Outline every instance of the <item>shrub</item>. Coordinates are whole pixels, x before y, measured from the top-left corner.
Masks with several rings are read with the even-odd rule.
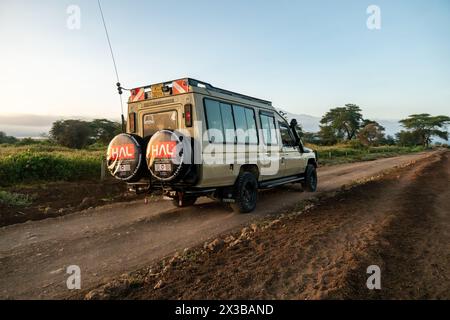
[[[5,205],[8,206],[13,206],[22,207],[31,205],[32,201],[32,199],[30,195],[26,195],[17,193],[11,193],[6,191],[0,190],[0,203]]]
[[[89,156],[81,154],[65,154],[49,152],[40,152],[24,151],[26,152],[17,153],[4,157],[0,157],[0,185],[10,185],[16,183],[37,181],[78,180],[95,178],[99,176],[101,165],[101,157],[98,155]]]

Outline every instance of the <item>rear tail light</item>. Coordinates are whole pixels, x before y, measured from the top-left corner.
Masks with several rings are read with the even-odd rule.
[[[136,131],[136,115],[133,111],[133,113],[129,113],[128,119],[129,125],[130,134],[131,133],[135,133]]]
[[[184,110],[185,126],[188,127],[192,127],[192,104],[187,104],[184,106]]]

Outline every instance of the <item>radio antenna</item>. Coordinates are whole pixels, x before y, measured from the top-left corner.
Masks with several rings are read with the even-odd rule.
[[[125,132],[125,122],[123,110],[122,91],[121,83],[120,82],[119,75],[115,58],[108,31],[105,21],[103,11],[101,5],[100,0],[97,0],[105,32],[110,51],[113,64],[117,82],[116,84],[118,91],[120,99],[121,116],[122,132]]]

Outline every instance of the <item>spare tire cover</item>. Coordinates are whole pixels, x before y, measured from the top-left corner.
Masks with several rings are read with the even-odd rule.
[[[172,181],[180,177],[190,163],[189,159],[191,158],[191,149],[190,138],[178,132],[169,130],[162,130],[155,133],[148,142],[146,155],[147,165],[149,170],[153,177],[161,181]]]
[[[108,147],[107,152],[107,165],[108,169],[113,176],[119,180],[128,181],[140,179],[141,172],[143,171],[140,169],[144,167],[143,140],[140,136],[124,133],[122,133],[113,138]]]

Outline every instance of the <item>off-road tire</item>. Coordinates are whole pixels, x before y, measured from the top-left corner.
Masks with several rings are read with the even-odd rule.
[[[256,208],[258,189],[258,182],[254,174],[248,172],[244,172],[239,175],[235,184],[234,196],[235,202],[230,204],[231,208],[236,212],[243,213],[247,213],[251,212]]]
[[[178,198],[173,198],[172,201],[173,205],[177,207],[186,207],[193,206],[195,203],[197,199],[198,198],[194,196],[190,196],[188,197],[184,197],[181,206]]]
[[[317,176],[317,172],[315,166],[309,163],[305,171],[305,179],[302,183],[302,185],[303,189],[309,192],[315,192],[317,189],[317,183],[318,181]]]

